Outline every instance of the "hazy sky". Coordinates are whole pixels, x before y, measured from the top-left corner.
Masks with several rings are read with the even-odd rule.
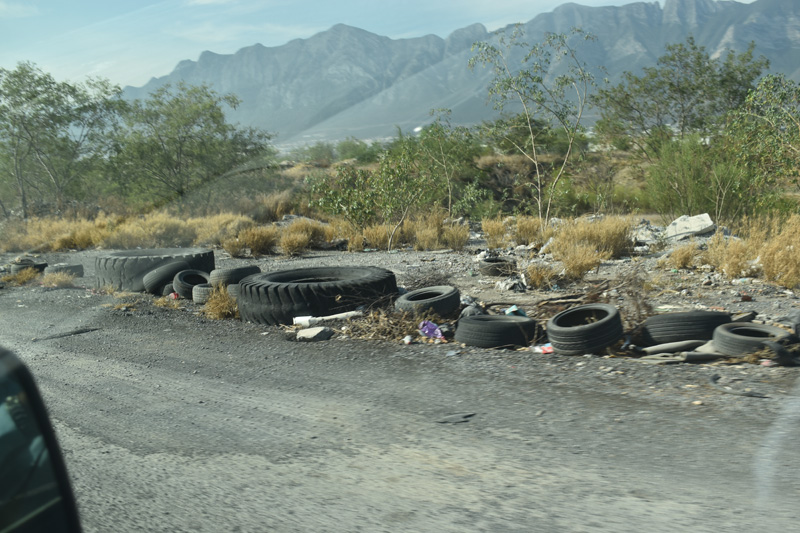
[[[307,38],[338,23],[343,23],[393,38],[417,37],[431,33],[445,37],[455,30],[477,22],[493,30],[510,23],[527,21],[566,2],[559,0],[353,0],[342,2],[328,0],[0,0],[0,67],[14,68],[19,61],[30,60],[59,79],[81,80],[88,75],[105,77],[120,85],[144,85],[150,78],[168,74],[181,59],[196,60],[204,49],[225,55],[258,42],[266,46],[278,46],[296,38]],[[576,3],[590,6],[627,4],[630,0],[582,0]]]

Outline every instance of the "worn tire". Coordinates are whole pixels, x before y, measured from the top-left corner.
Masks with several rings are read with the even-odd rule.
[[[484,275],[497,277],[504,276],[511,276],[516,270],[517,266],[515,261],[505,258],[499,257],[483,259],[479,264],[479,272]]]
[[[549,320],[546,327],[548,338],[555,352],[564,355],[579,355],[596,352],[610,346],[620,339],[623,333],[623,328],[619,311],[615,306],[608,304],[588,304],[569,309],[558,313]]]
[[[210,272],[210,283],[213,285],[220,285],[227,286],[231,284],[237,283],[246,277],[251,275],[260,273],[261,269],[255,265],[249,265],[240,267],[220,269],[216,269]]]
[[[173,288],[182,298],[189,299],[193,299],[193,287],[196,285],[209,282],[209,274],[203,271],[195,269],[179,271],[173,278]]]
[[[509,315],[472,315],[459,319],[454,337],[456,341],[467,345],[485,348],[494,348],[524,346],[543,341],[545,336],[541,326],[534,320],[528,317]]]
[[[180,260],[186,261],[191,268],[207,272],[214,270],[214,254],[212,250],[199,248],[170,248],[162,249],[129,250],[105,253],[95,258],[96,287],[110,286],[119,290],[144,291],[143,278],[148,272],[168,263]]]
[[[179,272],[191,269],[190,265],[185,261],[181,260],[168,263],[152,270],[143,277],[144,290],[149,293],[156,295],[163,294],[165,285],[172,284],[175,275]]]
[[[196,303],[201,304],[205,304],[208,300],[213,290],[213,287],[211,283],[200,283],[192,287],[192,300]]]
[[[44,274],[57,273],[61,272],[70,274],[76,277],[83,277],[84,273],[84,268],[82,264],[77,264],[57,263],[59,264],[49,265],[44,270]]]
[[[238,299],[240,292],[240,288],[239,283],[232,283],[227,286],[227,290],[229,295],[234,299]]]
[[[649,317],[645,320],[641,333],[642,344],[646,346],[689,340],[711,340],[715,329],[719,326],[731,322],[731,314],[723,312],[698,310],[694,311],[662,314]]]
[[[32,268],[38,272],[44,272],[48,265],[49,264],[45,262],[27,261],[23,261],[18,263],[11,263],[10,270],[11,274],[16,274],[26,269]]]
[[[442,317],[449,315],[458,309],[460,305],[460,294],[457,288],[450,286],[432,286],[411,291],[400,296],[395,302],[395,309],[411,313],[422,313],[429,310]]]
[[[765,342],[778,342],[791,336],[790,332],[777,327],[760,324],[734,322],[718,326],[713,332],[713,345],[721,353],[732,356],[746,355],[760,350],[765,347]]]
[[[238,307],[242,320],[269,325],[290,324],[295,316],[324,316],[352,310],[362,305],[369,304],[385,296],[398,293],[394,272],[378,267],[320,267],[280,271],[250,275],[239,282]]]

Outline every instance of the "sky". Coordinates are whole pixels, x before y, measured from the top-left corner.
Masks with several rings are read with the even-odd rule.
[[[0,0],[0,68],[12,69],[21,61],[30,61],[59,80],[82,81],[88,76],[99,76],[119,85],[142,86],[151,78],[166,75],[183,59],[196,60],[205,49],[220,54],[231,54],[244,47],[259,43],[268,47],[279,46],[293,39],[310,37],[340,22],[395,39],[417,37],[429,34],[445,37],[453,31],[475,23],[482,23],[491,31],[516,22],[526,22],[540,13],[551,11],[565,0],[352,0],[341,2],[328,0]],[[579,5],[594,6],[628,4],[631,0],[578,0]]]

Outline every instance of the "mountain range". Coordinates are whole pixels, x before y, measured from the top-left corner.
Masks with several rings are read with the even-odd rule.
[[[167,83],[207,84],[220,93],[235,93],[243,102],[228,114],[232,121],[265,129],[276,134],[275,144],[287,146],[354,137],[364,139],[392,137],[399,128],[408,132],[431,121],[430,109],[449,108],[453,124],[472,124],[498,116],[487,98],[487,88],[492,76],[488,68],[468,69],[472,43],[497,39],[479,23],[455,31],[445,39],[434,35],[405,39],[393,39],[340,23],[307,39],[296,39],[275,48],[255,44],[228,55],[203,52],[197,61],[182,60],[169,75],[152,79],[142,87],[125,87],[125,98],[144,98],[151,91]],[[715,58],[731,50],[744,52],[751,41],[756,43],[756,55],[765,55],[771,62],[770,72],[781,72],[795,80],[800,80],[800,0],[756,0],[749,4],[723,0],[664,0],[663,8],[658,2],[636,2],[621,6],[589,7],[566,3],[523,24],[527,41],[539,42],[547,32],[567,32],[575,26],[597,36],[597,41],[581,48],[581,59],[589,65],[603,65],[610,79],[617,79],[623,71],[639,72],[641,68],[655,64],[667,44],[682,42],[690,35]]]

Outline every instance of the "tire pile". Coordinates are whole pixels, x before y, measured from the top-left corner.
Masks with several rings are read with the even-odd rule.
[[[457,288],[450,286],[430,286],[399,295],[394,272],[380,267],[318,267],[262,273],[257,265],[215,270],[213,250],[176,248],[110,252],[97,257],[95,263],[98,287],[110,286],[118,290],[143,291],[156,295],[173,294],[205,304],[215,285],[227,286],[228,291],[236,300],[242,320],[267,325],[290,324],[298,316],[323,317],[393,301],[396,311],[418,315],[430,311],[442,317],[455,316],[461,309],[461,297]],[[464,312],[456,322],[454,340],[466,345],[487,348],[511,348],[549,343],[555,353],[563,355],[599,354],[618,344],[624,333],[619,310],[611,304],[595,303],[578,306],[559,312],[543,325],[523,314],[497,315]],[[638,328],[637,345],[651,347],[697,340],[695,346],[711,341],[716,354],[738,357],[768,348],[777,352],[798,339],[788,331],[775,327],[747,322],[733,322],[730,314],[712,311],[692,311],[651,316]],[[487,273],[504,272],[510,267],[501,261],[487,263]],[[77,272],[73,264],[62,269]],[[46,265],[24,265],[44,269]]]

